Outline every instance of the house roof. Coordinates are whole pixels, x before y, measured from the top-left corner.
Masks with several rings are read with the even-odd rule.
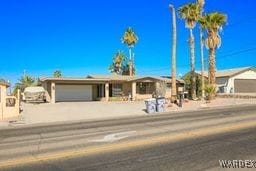
[[[103,79],[102,77],[102,79],[86,78],[70,77],[58,77],[60,78],[52,77],[42,77],[44,78],[40,78],[40,81],[44,82],[45,81],[109,81],[109,79]]]
[[[9,87],[11,85],[3,79],[0,79],[0,85],[3,85]]]
[[[235,68],[231,69],[219,70],[216,71],[216,77],[231,77],[244,72],[250,70],[254,69],[252,68],[254,67],[243,67],[239,68]],[[204,74],[205,77],[208,77],[208,71],[205,71]],[[196,71],[196,73],[201,75],[201,71]]]
[[[173,78],[169,76],[162,76],[160,77],[166,79],[170,80]],[[176,82],[177,81],[180,83],[184,83],[184,80],[182,79],[176,78]]]
[[[88,75],[87,78],[94,79],[105,79],[115,81],[128,81],[135,78],[135,76],[118,75],[117,75]]]
[[[152,76],[133,76],[117,75],[88,75],[87,78],[93,78],[102,79],[102,78],[111,80],[112,81],[135,81],[145,79],[153,79],[167,82],[171,82],[171,78],[169,77]],[[178,82],[183,83],[184,83],[184,81],[179,79],[177,79]]]
[[[62,77],[58,78],[54,77],[48,77],[40,78],[40,81],[44,82],[47,81],[56,81],[61,82],[68,81],[73,82],[71,81],[80,82],[86,82],[84,81],[93,82],[98,82],[115,81],[128,81],[126,82],[132,81],[136,81],[146,79],[151,79],[158,80],[166,82],[171,82],[171,81],[170,77],[151,76],[132,76],[114,75],[88,75],[88,76],[83,78],[69,77]],[[184,83],[184,81],[179,79],[176,80],[180,83]]]

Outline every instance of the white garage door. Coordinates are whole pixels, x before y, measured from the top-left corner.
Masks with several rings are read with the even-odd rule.
[[[56,101],[92,101],[92,86],[90,85],[56,85],[55,87],[56,97]]]

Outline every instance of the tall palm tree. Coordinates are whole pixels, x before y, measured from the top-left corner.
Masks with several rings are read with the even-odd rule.
[[[172,71],[171,75],[172,81],[171,98],[171,102],[175,102],[177,100],[177,96],[176,79],[176,47],[177,37],[176,20],[176,14],[174,6],[171,4],[169,4],[170,10],[171,8],[172,16],[172,27],[173,31],[172,36],[172,54],[171,58],[172,64]]]
[[[116,52],[113,58],[113,62],[112,63],[109,67],[109,71],[112,73],[120,75],[121,74],[122,74],[124,66],[124,61],[125,63],[126,58],[125,54],[121,51],[120,50]]]
[[[185,5],[184,5],[179,8],[179,13],[181,18],[185,20],[185,25],[190,31],[189,37],[190,55],[190,59],[191,75],[191,95],[193,100],[197,99],[196,94],[196,87],[195,68],[195,45],[194,41],[193,28],[194,28],[199,17],[199,7],[197,3],[190,3]]]
[[[204,49],[203,34],[203,30],[201,24],[199,28],[200,42],[200,49],[201,65],[201,89],[202,97],[204,100],[205,96],[205,86],[204,67],[205,69],[204,64]],[[197,0],[197,2],[199,6],[200,14],[200,18],[203,14],[204,7],[205,1],[205,0]]]
[[[122,43],[124,43],[128,46],[129,50],[129,75],[132,76],[133,74],[134,56],[132,53],[132,49],[137,42],[138,41],[138,37],[137,36],[131,27],[128,27],[123,36],[122,37]]]
[[[225,24],[227,20],[227,16],[225,14],[217,12],[213,12],[205,15],[206,16],[200,17],[199,21],[201,25],[207,32],[207,37],[205,41],[205,44],[206,46],[209,50],[209,71],[208,75],[209,79],[209,84],[212,86],[216,86],[216,82],[215,67],[216,69],[215,62],[215,52],[218,47],[220,47],[221,43],[221,38],[219,34],[219,32],[224,24]]]

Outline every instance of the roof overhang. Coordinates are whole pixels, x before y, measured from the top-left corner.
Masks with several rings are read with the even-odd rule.
[[[52,77],[48,77],[40,78],[41,83],[46,82],[51,82],[67,84],[72,83],[102,83],[113,82],[117,83],[130,82],[154,82],[159,81],[169,83],[171,83],[171,79],[169,78],[158,77],[150,76],[131,76],[133,77],[127,76],[123,76],[125,77],[119,76],[112,76],[103,78],[93,77],[89,77],[89,76],[85,78],[80,78],[64,77],[56,78]],[[177,80],[176,79],[177,83],[184,83],[184,81],[182,80]]]
[[[61,83],[65,84],[66,82],[66,84],[71,83],[92,83],[90,84],[97,83],[105,83],[111,81],[108,79],[100,79],[84,78],[74,78],[66,77],[56,78],[48,77],[46,78],[41,78],[40,81],[43,82],[50,82]]]
[[[0,82],[0,85],[8,87],[10,86],[10,84],[6,82]]]

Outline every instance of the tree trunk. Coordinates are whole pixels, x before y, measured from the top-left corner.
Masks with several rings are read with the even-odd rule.
[[[172,80],[171,97],[171,102],[175,102],[177,99],[177,95],[176,78],[176,44],[177,38],[176,21],[176,16],[175,9],[173,5],[169,5],[170,8],[172,12],[172,25],[173,29],[172,38],[172,48],[171,65],[172,67],[171,71],[172,69],[171,76]]]
[[[195,69],[195,47],[194,40],[193,31],[194,30],[190,29],[190,36],[189,40],[190,52],[190,59],[191,75],[191,96],[193,100],[196,100],[197,99],[196,94],[196,84]]]
[[[201,84],[202,98],[205,98],[205,87],[204,72],[204,54],[203,47],[204,49],[203,40],[203,33],[201,25],[200,27],[200,31],[199,29],[200,35],[200,48],[201,64]]]
[[[213,86],[216,86],[216,82],[215,67],[215,48],[209,48],[209,77],[208,75],[209,79],[209,84]]]
[[[204,74],[204,49],[203,34],[203,30],[201,26],[201,24],[199,28],[200,40],[200,49],[201,65],[201,90],[203,100],[205,97],[205,82],[204,77],[205,79]],[[203,16],[203,12],[204,4],[205,3],[204,0],[200,0],[202,1],[199,1],[200,7],[200,16]]]
[[[133,76],[133,66],[132,55],[132,51],[130,46],[129,49],[129,76]]]

